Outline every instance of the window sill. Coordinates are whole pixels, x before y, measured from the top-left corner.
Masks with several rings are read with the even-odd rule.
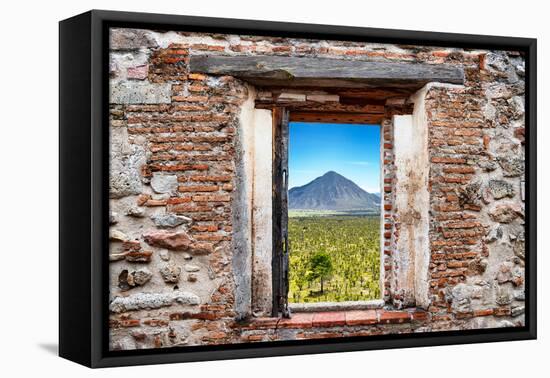
[[[428,320],[428,313],[421,309],[411,308],[409,309],[396,311],[379,309],[375,310],[361,310],[339,311],[293,313],[290,318],[257,318],[248,323],[245,328],[254,329],[296,329],[349,326],[381,325],[386,324],[400,324],[416,322],[422,322]]]
[[[289,307],[292,313],[316,312],[337,311],[367,310],[380,309],[384,307],[384,302],[381,298],[377,300],[363,301],[332,302],[301,303],[289,303]]]

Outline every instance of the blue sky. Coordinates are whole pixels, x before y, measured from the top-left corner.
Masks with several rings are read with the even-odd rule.
[[[292,122],[289,125],[290,129],[289,156],[289,188],[305,185],[328,171],[334,171],[353,181],[365,190],[371,193],[380,193],[380,127],[376,125],[363,125]]]

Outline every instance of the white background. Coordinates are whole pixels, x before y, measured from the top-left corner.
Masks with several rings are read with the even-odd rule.
[[[56,4],[52,1],[7,0],[2,2],[0,78],[0,329],[0,376],[12,377],[37,375],[83,377],[145,377],[158,376],[276,377],[287,376],[324,377],[348,375],[365,376],[450,377],[483,376],[487,377],[540,376],[548,373],[550,354],[547,299],[550,270],[546,235],[550,223],[547,216],[550,211],[548,198],[544,195],[550,186],[548,174],[550,134],[546,109],[548,92],[549,10],[544,8],[545,1],[483,1],[479,0],[429,1],[394,0],[388,1],[313,1],[254,0],[248,3],[244,0],[110,1],[94,1],[82,0]],[[58,189],[58,21],[92,9],[103,9],[302,22],[419,30],[534,37],[539,39],[538,82],[538,130],[540,151],[538,157],[539,229],[539,340],[532,341],[331,354],[93,370],[87,369],[56,356],[57,339]]]

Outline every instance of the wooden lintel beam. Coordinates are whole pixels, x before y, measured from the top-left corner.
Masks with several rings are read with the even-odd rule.
[[[348,113],[311,112],[290,112],[290,122],[312,122],[335,123],[373,124],[378,124],[384,119],[384,114],[370,114]]]
[[[462,67],[456,65],[394,62],[379,62],[322,58],[273,56],[227,56],[191,55],[190,60],[190,71],[218,75],[228,75],[240,78],[260,86],[266,86],[311,87],[332,87],[351,88],[389,86],[399,88],[417,88],[429,82],[442,82],[456,84],[464,84],[464,72]]]
[[[368,105],[349,105],[337,103],[322,103],[307,101],[284,102],[278,101],[274,101],[256,100],[255,105],[256,109],[271,109],[275,107],[283,106],[293,111],[310,112],[323,112],[339,113],[343,112],[347,113],[378,114],[384,114],[385,110],[385,106],[376,104],[377,105],[366,104]]]

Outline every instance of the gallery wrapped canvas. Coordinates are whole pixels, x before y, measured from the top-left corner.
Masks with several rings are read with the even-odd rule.
[[[91,366],[167,362],[535,338],[535,152],[535,41],[528,39],[426,33],[95,11],[61,22],[61,256],[60,355]]]

